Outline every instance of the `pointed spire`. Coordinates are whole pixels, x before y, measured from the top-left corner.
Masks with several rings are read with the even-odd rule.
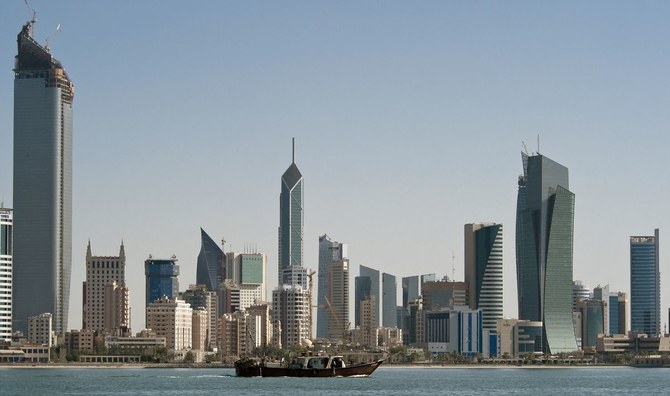
[[[123,239],[121,241],[120,249],[119,253],[120,261],[125,262],[125,249]]]
[[[292,163],[295,163],[295,139],[293,136],[292,141]]]
[[[91,259],[92,255],[91,251],[91,247],[90,238],[88,240],[87,250],[86,254],[87,260],[88,261]]]

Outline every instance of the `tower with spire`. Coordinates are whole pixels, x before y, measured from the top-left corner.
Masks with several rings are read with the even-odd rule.
[[[292,142],[292,162],[281,178],[280,209],[280,223],[278,233],[278,282],[280,286],[286,284],[299,284],[306,288],[306,272],[303,267],[303,227],[304,223],[303,212],[303,201],[304,197],[303,186],[303,177],[295,162],[295,138]]]

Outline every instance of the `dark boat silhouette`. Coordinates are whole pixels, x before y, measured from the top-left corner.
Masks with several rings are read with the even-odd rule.
[[[276,363],[268,362],[258,359],[245,359],[235,362],[235,371],[237,376],[244,377],[328,377],[370,376],[382,363],[383,359],[370,363],[365,363],[347,366],[345,364],[342,356],[306,356],[293,358],[290,363]]]

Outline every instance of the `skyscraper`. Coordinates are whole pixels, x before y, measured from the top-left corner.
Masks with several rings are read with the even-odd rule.
[[[12,210],[5,208],[0,203],[0,341],[10,339],[12,335],[12,226]]]
[[[355,305],[356,325],[360,325],[360,303],[370,297],[374,297],[374,301],[373,304],[375,304],[374,311],[375,317],[373,322],[374,328],[378,328],[381,322],[380,319],[380,275],[379,271],[365,266],[361,265],[359,271],[359,277],[355,277],[355,284],[356,288],[355,293]]]
[[[483,224],[468,224],[464,225],[465,257],[465,281],[469,287],[469,305],[472,310],[481,309],[483,321],[483,329],[492,331],[496,329],[496,321],[503,318],[503,257],[502,253],[503,243],[503,224],[481,223]]]
[[[523,173],[519,178],[518,189],[516,229],[517,275],[519,319],[543,322],[543,352],[548,353],[570,352],[577,350],[577,345],[572,314],[572,279],[573,261],[574,195],[569,189],[568,174],[567,168],[538,153],[532,156],[522,153]]]
[[[72,256],[72,107],[74,87],[61,63],[32,37],[34,20],[24,24],[18,36],[18,53],[15,59],[14,108],[14,222],[14,262],[13,315],[14,329],[27,333],[27,318],[48,312],[52,313],[55,334],[62,334],[67,330]]]
[[[332,240],[328,235],[325,234],[319,237],[319,251],[318,274],[317,323],[316,338],[324,338],[328,336],[329,311],[325,300],[329,293],[328,271],[329,265],[332,261],[340,261],[347,258],[347,245]]]
[[[280,224],[278,232],[278,277],[279,285],[286,284],[290,284],[289,279],[289,273],[283,270],[289,269],[294,266],[302,267],[303,259],[303,178],[295,162],[295,146],[293,139],[292,162],[281,178],[280,209]]]
[[[397,317],[396,313],[397,303],[397,288],[396,277],[387,273],[382,273],[382,323],[383,327],[397,327]]]
[[[660,283],[659,260],[659,229],[655,229],[654,236],[630,236],[630,274],[631,294],[630,298],[631,304],[631,330],[645,333],[650,336],[656,336],[661,333],[660,320]]]
[[[153,259],[150,254],[149,259],[145,260],[146,291],[146,303],[147,307],[155,301],[160,299],[165,296],[169,299],[178,297],[179,293],[178,277],[179,273],[179,266],[175,263],[179,260],[174,255],[169,259]]]
[[[197,259],[197,264],[196,283],[201,284],[206,286],[207,290],[211,291],[215,291],[226,277],[225,272],[225,254],[215,241],[201,228],[201,249]]]
[[[345,257],[344,259],[331,261],[328,265],[327,270],[327,276],[328,294],[324,299],[328,312],[329,312],[326,337],[332,340],[343,339],[345,330],[348,328],[349,322],[349,261]]]

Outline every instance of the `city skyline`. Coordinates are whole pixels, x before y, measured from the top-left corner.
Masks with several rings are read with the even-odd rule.
[[[265,11],[238,4],[205,4],[198,13],[199,22],[185,21],[171,34],[164,31],[178,15],[196,11],[179,4],[155,11],[156,24],[147,29],[113,30],[112,25],[146,26],[145,17],[77,1],[57,6],[35,0],[33,5],[38,11],[38,38],[46,37],[59,22],[64,28],[52,46],[54,55],[65,63],[77,84],[74,181],[73,285],[84,280],[86,239],[91,238],[101,252],[114,252],[120,239],[126,240],[134,328],[142,325],[143,262],[149,254],[180,257],[182,286],[194,283],[200,226],[230,240],[234,251],[251,242],[268,254],[268,269],[276,266],[276,170],[285,167],[288,138],[295,136],[300,145],[300,164],[306,180],[305,266],[316,270],[318,236],[327,233],[349,243],[352,274],[360,263],[400,277],[429,273],[463,279],[462,224],[480,221],[514,225],[514,201],[520,141],[536,148],[535,139],[540,132],[543,151],[571,168],[571,189],[576,193],[574,277],[594,286],[609,283],[614,290],[628,291],[628,237],[666,226],[669,220],[661,201],[637,205],[637,191],[647,191],[655,197],[667,196],[662,148],[668,145],[663,109],[669,100],[667,90],[653,78],[668,65],[668,57],[646,44],[669,36],[659,12],[620,4],[603,11],[597,4],[581,5],[578,17],[567,5],[554,5],[551,12],[537,4],[507,12],[501,6],[425,5],[410,9],[395,2],[379,15],[369,6],[355,6],[356,13],[338,5],[268,6]],[[7,207],[13,207],[11,185],[11,94],[1,98],[0,193]],[[176,72],[194,52],[210,54],[224,66],[223,90],[207,93],[212,81]],[[26,19],[23,3],[0,5],[11,22],[1,28],[0,49],[6,60],[14,57],[16,31]],[[505,238],[505,316],[516,316],[514,238]],[[412,267],[386,247],[395,240],[418,255]],[[157,69],[141,57],[172,53],[176,65]],[[223,39],[221,55],[212,54],[200,45],[200,34]],[[169,190],[158,206],[154,200],[136,199],[148,188]],[[80,323],[78,307],[82,291],[72,288],[70,323]],[[12,92],[8,66],[0,85],[0,92]],[[176,90],[193,99],[189,104],[170,96]],[[227,189],[213,187],[208,181],[218,177]],[[102,146],[114,153],[107,159],[99,154]],[[183,129],[192,133],[193,141],[181,139]],[[161,85],[179,75],[178,86]],[[555,15],[572,20],[569,30]],[[474,155],[493,160],[479,163],[471,161]],[[317,16],[319,28],[303,22]],[[661,272],[668,261],[661,248]],[[270,38],[264,24],[279,33]],[[205,64],[210,75],[222,75]],[[264,161],[250,161],[250,152]],[[667,309],[667,291],[660,306]],[[351,29],[338,28],[344,19]],[[150,108],[141,103],[161,103]]]

